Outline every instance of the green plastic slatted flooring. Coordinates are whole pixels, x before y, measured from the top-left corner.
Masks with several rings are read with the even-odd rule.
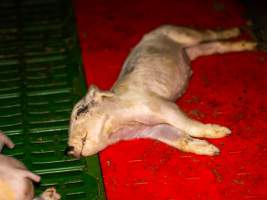
[[[29,169],[41,175],[42,179],[41,184],[36,186],[37,193],[51,186],[55,186],[64,199],[80,200],[95,199],[105,199],[98,157],[96,156],[81,160],[77,160],[64,155],[64,151],[67,144],[69,118],[73,105],[85,91],[85,84],[82,71],[80,53],[76,38],[75,26],[71,2],[64,0],[6,0],[0,2],[0,130],[8,134],[17,146],[11,150],[5,149],[4,153],[15,157],[23,161]]]

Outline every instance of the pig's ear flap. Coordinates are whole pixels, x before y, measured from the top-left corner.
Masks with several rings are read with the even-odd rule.
[[[102,91],[94,85],[90,85],[90,86],[87,93],[86,98],[86,102],[94,100],[96,102],[101,102],[104,98],[113,97],[114,95],[115,94],[109,91]]]

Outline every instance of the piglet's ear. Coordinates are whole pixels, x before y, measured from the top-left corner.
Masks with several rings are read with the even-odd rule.
[[[101,91],[101,90],[96,87],[98,86],[92,85],[91,84],[88,90],[88,92],[86,96],[86,101],[90,101],[94,100],[96,102],[100,102],[105,98],[109,97],[113,97],[114,95],[115,94],[109,91]]]
[[[94,98],[97,92],[99,92],[99,91],[98,87],[92,84],[92,86],[91,84],[89,88],[86,96],[88,96],[88,98]]]

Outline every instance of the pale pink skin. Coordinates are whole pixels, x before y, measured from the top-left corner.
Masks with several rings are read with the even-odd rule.
[[[34,190],[33,186],[32,181],[39,182],[41,178],[37,175],[27,170],[23,163],[11,157],[6,156],[4,155],[0,155],[0,180],[5,183],[9,185],[9,187],[11,187],[14,194],[16,200],[32,200],[34,195]],[[6,136],[2,133],[0,133],[0,138],[1,146],[5,145],[10,148],[12,148],[15,146],[11,140]]]
[[[33,181],[35,182],[39,182],[41,177],[31,172],[27,169],[23,163],[11,157],[0,154],[0,181],[5,184],[10,188],[11,188],[14,198],[14,200],[32,200],[34,196],[34,192]],[[14,148],[14,144],[6,135],[1,132],[0,133],[0,153],[2,149],[5,144],[8,148]],[[56,200],[60,198],[58,198],[40,198],[40,200]],[[0,200],[5,198],[0,196]]]
[[[40,195],[42,196],[38,197],[37,197],[32,200],[57,200],[61,199],[61,198],[60,194],[58,194],[55,188],[52,187],[47,189]]]
[[[74,107],[72,112],[69,131],[69,138],[70,154],[78,158],[82,156],[94,155],[108,146],[122,140],[127,140],[139,138],[148,138],[158,140],[182,151],[194,153],[202,155],[215,155],[219,154],[219,149],[205,140],[196,139],[195,137],[210,138],[220,138],[230,134],[230,129],[216,124],[205,124],[190,118],[184,113],[180,109],[175,102],[184,92],[190,79],[192,72],[190,61],[200,56],[237,51],[254,50],[257,44],[249,41],[227,42],[217,41],[224,40],[238,36],[240,32],[238,28],[234,28],[221,31],[213,31],[211,30],[199,31],[184,27],[165,25],[154,30],[145,35],[142,39],[130,53],[123,65],[122,70],[117,80],[110,91],[101,91],[96,86],[91,85],[85,97],[80,100]]]

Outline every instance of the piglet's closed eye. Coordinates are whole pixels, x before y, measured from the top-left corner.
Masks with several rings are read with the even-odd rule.
[[[87,113],[89,109],[89,106],[87,105],[83,106],[82,107],[78,109],[76,116],[76,120],[77,118],[77,117],[84,113]]]

